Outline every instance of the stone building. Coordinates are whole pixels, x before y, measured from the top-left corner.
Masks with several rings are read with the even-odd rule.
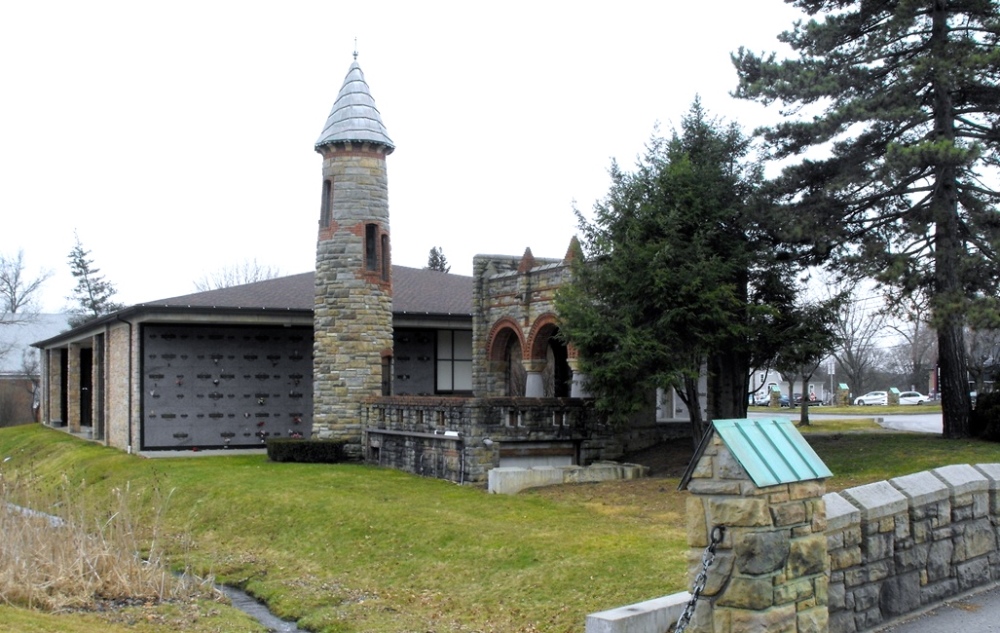
[[[258,447],[272,437],[314,437],[346,440],[349,453],[370,462],[461,482],[485,483],[487,470],[500,465],[581,465],[618,456],[688,429],[668,416],[648,416],[627,429],[610,429],[594,412],[572,348],[560,342],[554,300],[556,289],[566,281],[577,246],[572,242],[563,259],[536,259],[528,249],[521,257],[477,255],[473,277],[395,266],[391,259],[387,158],[395,149],[356,58],[350,68],[315,148],[323,156],[315,272],[135,305],[35,344],[44,351],[42,421],[130,451]]]

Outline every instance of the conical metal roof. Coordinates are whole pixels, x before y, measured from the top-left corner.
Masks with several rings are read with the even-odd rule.
[[[386,146],[391,153],[395,146],[388,135],[356,58],[351,65],[321,134],[315,145],[316,149],[328,144],[347,142],[369,142]]]

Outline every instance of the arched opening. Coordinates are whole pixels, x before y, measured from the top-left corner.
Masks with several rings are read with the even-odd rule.
[[[539,317],[534,324],[528,343],[530,351],[528,358],[532,361],[545,361],[545,366],[542,372],[543,397],[569,397],[571,392],[571,385],[572,373],[568,361],[568,351],[566,346],[557,336],[559,331],[554,314],[547,314]]]
[[[523,340],[520,328],[516,321],[508,317],[504,317],[493,324],[487,339],[487,379],[484,385],[486,394],[493,396],[523,397],[525,392],[526,376],[523,361]]]
[[[546,397],[570,397],[572,373],[568,363],[568,355],[566,345],[555,336],[549,338],[547,353],[547,364],[543,379]]]
[[[505,395],[513,397],[521,397],[525,396],[526,374],[522,361],[523,355],[521,344],[519,340],[516,336],[510,336],[504,353],[505,371]]]

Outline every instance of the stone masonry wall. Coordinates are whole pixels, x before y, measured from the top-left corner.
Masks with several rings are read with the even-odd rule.
[[[827,543],[830,565],[829,603],[830,633],[852,633],[874,629],[899,616],[936,603],[991,581],[1000,580],[1000,554],[997,523],[1000,518],[1000,464],[948,466],[828,494],[824,497],[827,510]]]
[[[594,462],[618,458],[635,443],[643,445],[664,439],[663,431],[668,427],[661,425],[625,437],[596,415],[591,401],[579,399],[545,398],[465,398],[422,396],[386,396],[367,399],[361,413],[363,455],[366,461],[414,473],[465,483],[486,484],[489,470],[500,465],[501,452],[523,445],[528,453],[534,450],[546,451],[546,445],[570,445],[574,447],[579,465],[585,466]]]
[[[702,555],[714,526],[725,526],[725,533],[688,631],[706,633],[743,633],[749,631],[792,633],[820,633],[827,628],[827,544],[823,502],[824,482],[816,480],[757,488],[717,434],[701,456],[688,484],[689,495],[687,508],[690,575],[692,580],[701,566]]]
[[[532,328],[541,316],[555,313],[555,293],[566,282],[571,271],[566,260],[534,259],[529,251],[521,258],[492,255],[476,255],[473,264],[473,274],[475,281],[473,316],[473,359],[474,393],[479,397],[507,396],[503,368],[492,366],[489,359],[489,339],[494,327],[501,319],[518,328],[523,345],[527,345]],[[522,352],[527,359],[528,351],[522,348]]]
[[[384,274],[390,267],[388,241],[389,221],[385,148],[377,146],[338,144],[323,147],[325,179],[332,183],[332,219],[328,225],[320,227],[317,245],[313,364],[313,433],[319,437],[347,440],[349,454],[359,453],[361,436],[360,407],[364,399],[382,393],[382,357],[392,351],[392,300],[391,281]],[[375,243],[377,264],[370,267],[366,250],[367,225],[376,225],[378,233]]]

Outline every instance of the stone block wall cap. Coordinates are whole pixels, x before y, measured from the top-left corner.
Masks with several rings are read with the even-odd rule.
[[[908,511],[908,505],[907,498],[886,481],[880,481],[844,490],[840,494],[860,510],[864,519],[870,520],[890,516]]]
[[[933,469],[931,472],[949,486],[955,495],[976,492],[986,492],[989,488],[989,482],[984,474],[967,464],[957,464]]]
[[[975,468],[989,480],[991,489],[995,489],[1000,488],[1000,463],[988,463],[984,464],[976,464]]]
[[[843,529],[851,525],[860,523],[861,512],[840,494],[835,492],[824,494],[823,499],[826,509],[827,531],[830,531]]]
[[[923,505],[929,503],[947,500],[950,496],[950,489],[940,478],[927,471],[899,477],[890,480],[890,484],[905,495],[913,505]]]

